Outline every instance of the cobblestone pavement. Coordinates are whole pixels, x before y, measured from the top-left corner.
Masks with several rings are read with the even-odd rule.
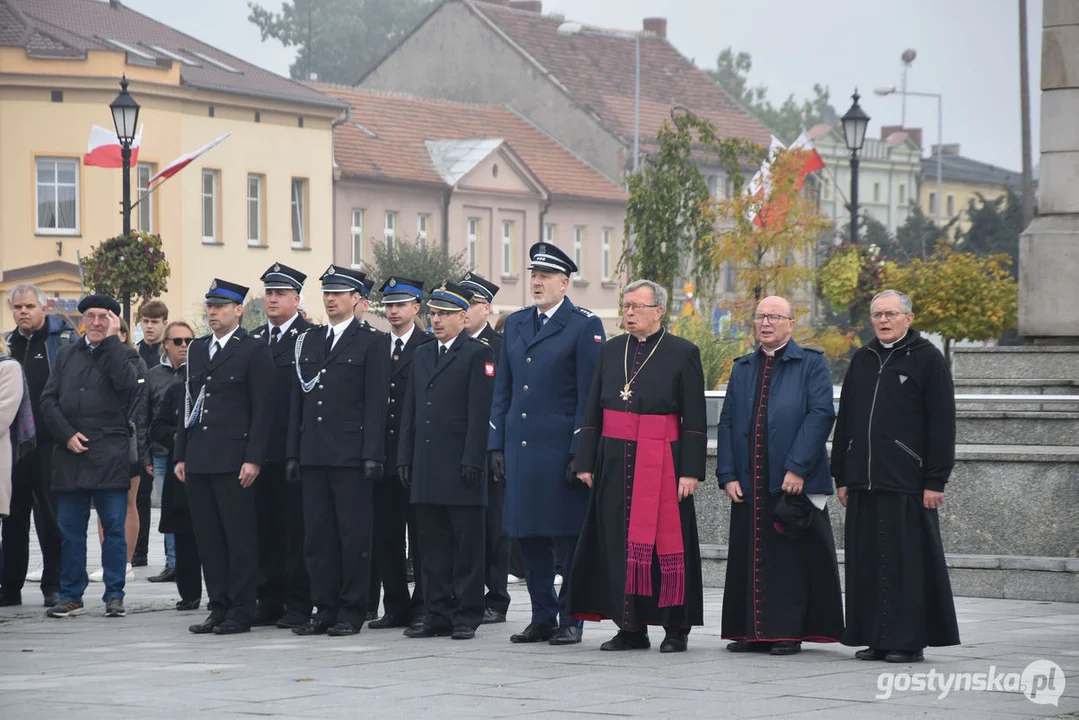
[[[127,587],[127,618],[106,620],[98,583],[87,589],[87,614],[69,620],[46,619],[36,587],[26,587],[23,607],[0,608],[0,719],[53,717],[113,720],[118,717],[186,718],[204,710],[210,718],[500,717],[557,718],[609,717],[750,718],[982,718],[1079,717],[1079,605],[972,598],[956,599],[963,646],[927,650],[925,662],[910,666],[855,661],[852,647],[810,645],[799,655],[786,658],[728,653],[719,635],[722,591],[705,590],[707,627],[694,629],[687,653],[662,655],[657,651],[662,632],[652,633],[653,649],[609,654],[598,647],[615,632],[612,624],[586,624],[583,644],[571,647],[512,645],[507,637],[528,623],[527,594],[523,584],[511,585],[513,599],[507,624],[481,626],[474,641],[408,640],[397,630],[370,631],[348,638],[300,638],[285,630],[259,628],[248,634],[226,637],[191,635],[185,628],[206,614],[173,611],[175,588],[145,582],[163,563],[160,534],[152,533],[150,568],[139,568]],[[1021,672],[1036,659],[1056,662],[1068,680],[1058,705],[1032,703],[1004,674]],[[931,672],[946,678],[952,673],[990,673],[1003,691],[910,692],[908,684]],[[878,698],[891,686],[890,698]]]

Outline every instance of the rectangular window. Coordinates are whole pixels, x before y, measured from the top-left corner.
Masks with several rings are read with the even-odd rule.
[[[138,202],[137,211],[137,226],[141,232],[153,233],[153,196],[148,194],[149,180],[155,173],[155,167],[149,163],[137,163],[137,192],[133,202]]]
[[[417,217],[417,241],[420,246],[426,248],[428,243],[428,233],[429,215],[425,214],[419,214]]]
[[[397,213],[389,211],[385,213],[384,222],[384,241],[388,249],[392,249],[394,243],[397,236]]]
[[[898,201],[900,205],[906,204],[906,188],[905,184],[900,184],[898,187]]]
[[[611,241],[613,233],[613,228],[603,228],[602,251],[602,280],[605,282],[610,280],[612,264],[611,249]]]
[[[364,222],[365,210],[353,208],[351,212],[351,224],[350,228],[351,236],[351,265],[355,268],[359,268],[363,266],[364,246]]]
[[[41,234],[64,235],[77,235],[79,231],[78,161],[73,159],[37,158],[36,163],[36,200],[37,210],[36,233]]]
[[[502,226],[501,259],[501,274],[505,277],[511,276],[513,267],[512,262],[512,250],[514,238],[514,221],[503,221]]]
[[[574,263],[578,266],[578,271],[573,276],[574,279],[579,279],[583,277],[584,240],[585,228],[577,225],[574,230],[573,255]]]
[[[873,202],[880,202],[880,183],[876,181],[873,185]]]
[[[935,214],[937,205],[936,194],[935,192],[930,192],[928,198],[928,212],[931,214]]]
[[[830,179],[826,177],[821,180],[822,194],[822,199],[827,200],[831,200],[831,192],[832,188]]]
[[[469,217],[467,225],[467,252],[469,268],[475,271],[479,271],[479,252],[478,250],[480,219],[476,217]]]
[[[552,224],[545,224],[544,229],[544,240],[549,243],[556,243],[556,225]]]
[[[218,221],[217,214],[217,204],[218,170],[203,169],[202,174],[202,234],[204,243],[214,243],[218,241],[217,232]]]
[[[949,218],[953,217],[955,214],[955,199],[953,195],[948,195],[946,201],[946,213]]]
[[[293,177],[291,184],[291,203],[292,247],[297,248],[305,247],[305,240],[307,236],[307,180]]]
[[[247,181],[247,224],[248,244],[252,246],[262,246],[262,176],[249,173]]]

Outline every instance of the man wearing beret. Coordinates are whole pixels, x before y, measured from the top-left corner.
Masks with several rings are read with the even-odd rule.
[[[215,278],[205,296],[207,320],[212,332],[192,342],[188,352],[185,410],[174,450],[176,476],[185,485],[209,600],[210,615],[202,623],[188,627],[192,633],[226,635],[249,631],[256,612],[258,579],[256,481],[269,454],[273,423],[273,363],[267,343],[252,338],[240,325],[247,287]]]
[[[86,570],[86,538],[91,499],[105,531],[101,551],[107,617],[124,617],[125,609],[123,604],[127,553],[125,530],[127,499],[131,476],[131,430],[140,420],[144,378],[138,352],[119,341],[120,307],[114,299],[103,295],[90,295],[78,304],[85,330],[84,341],[62,347],[41,396],[41,409],[49,428],[58,442],[53,461],[53,489],[57,494],[57,515],[62,538],[60,603],[46,612],[49,617],[62,618],[84,613],[83,594],[89,582]],[[148,457],[148,447],[139,447],[139,457]]]
[[[403,634],[414,639],[448,635],[457,640],[472,639],[484,616],[484,507],[488,498],[485,473],[488,420],[496,370],[493,351],[488,346],[469,337],[464,326],[471,292],[454,283],[445,282],[431,293],[428,304],[435,341],[419,347],[414,360],[415,367],[405,395],[397,463],[399,476],[411,489],[410,501],[415,507],[422,558],[425,604],[424,623],[411,625]]]

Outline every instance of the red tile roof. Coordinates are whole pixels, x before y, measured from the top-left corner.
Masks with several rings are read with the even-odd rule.
[[[365,91],[327,85],[314,85],[318,89],[352,106],[351,121],[334,129],[335,159],[344,177],[445,185],[429,155],[425,142],[476,139],[503,139],[554,196],[624,202],[627,196],[620,187],[507,107],[476,105],[418,98],[412,96]]]
[[[148,47],[154,45],[188,58],[197,65],[180,64],[181,85],[254,97],[280,100],[330,108],[340,106],[336,101],[298,82],[282,77],[232,56],[126,7],[119,2],[100,0],[0,0],[0,46],[23,47],[30,57],[55,58],[84,58],[90,50],[122,52],[119,48],[109,45],[104,39],[119,41],[164,61],[176,62]],[[196,52],[217,60],[238,72],[232,72],[195,56]],[[153,63],[131,54],[127,61],[143,65]]]
[[[558,34],[557,29],[565,19],[474,0],[462,0],[465,4],[487,19],[566,88],[575,100],[590,109],[617,134],[632,139],[634,130],[635,68],[635,43],[630,39]],[[642,138],[655,137],[673,106],[680,105],[716,124],[720,137],[745,139],[769,147],[771,133],[759,120],[744,109],[707,75],[681,54],[667,40],[648,33],[641,33],[641,95],[640,129]]]

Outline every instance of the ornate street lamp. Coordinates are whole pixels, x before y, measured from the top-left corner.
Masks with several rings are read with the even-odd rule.
[[[122,169],[122,202],[123,236],[128,236],[131,231],[130,168],[131,160],[131,147],[135,138],[140,106],[128,92],[128,82],[125,74],[120,82],[121,92],[110,105],[116,131],[121,147]],[[130,326],[130,294],[125,290],[122,294],[123,316]]]
[[[850,165],[851,171],[850,206],[850,212],[851,244],[857,244],[858,220],[858,174],[860,161],[858,155],[863,145],[870,118],[859,105],[859,95],[856,89],[852,96],[853,104],[841,119],[843,127],[845,142],[851,153]]]

